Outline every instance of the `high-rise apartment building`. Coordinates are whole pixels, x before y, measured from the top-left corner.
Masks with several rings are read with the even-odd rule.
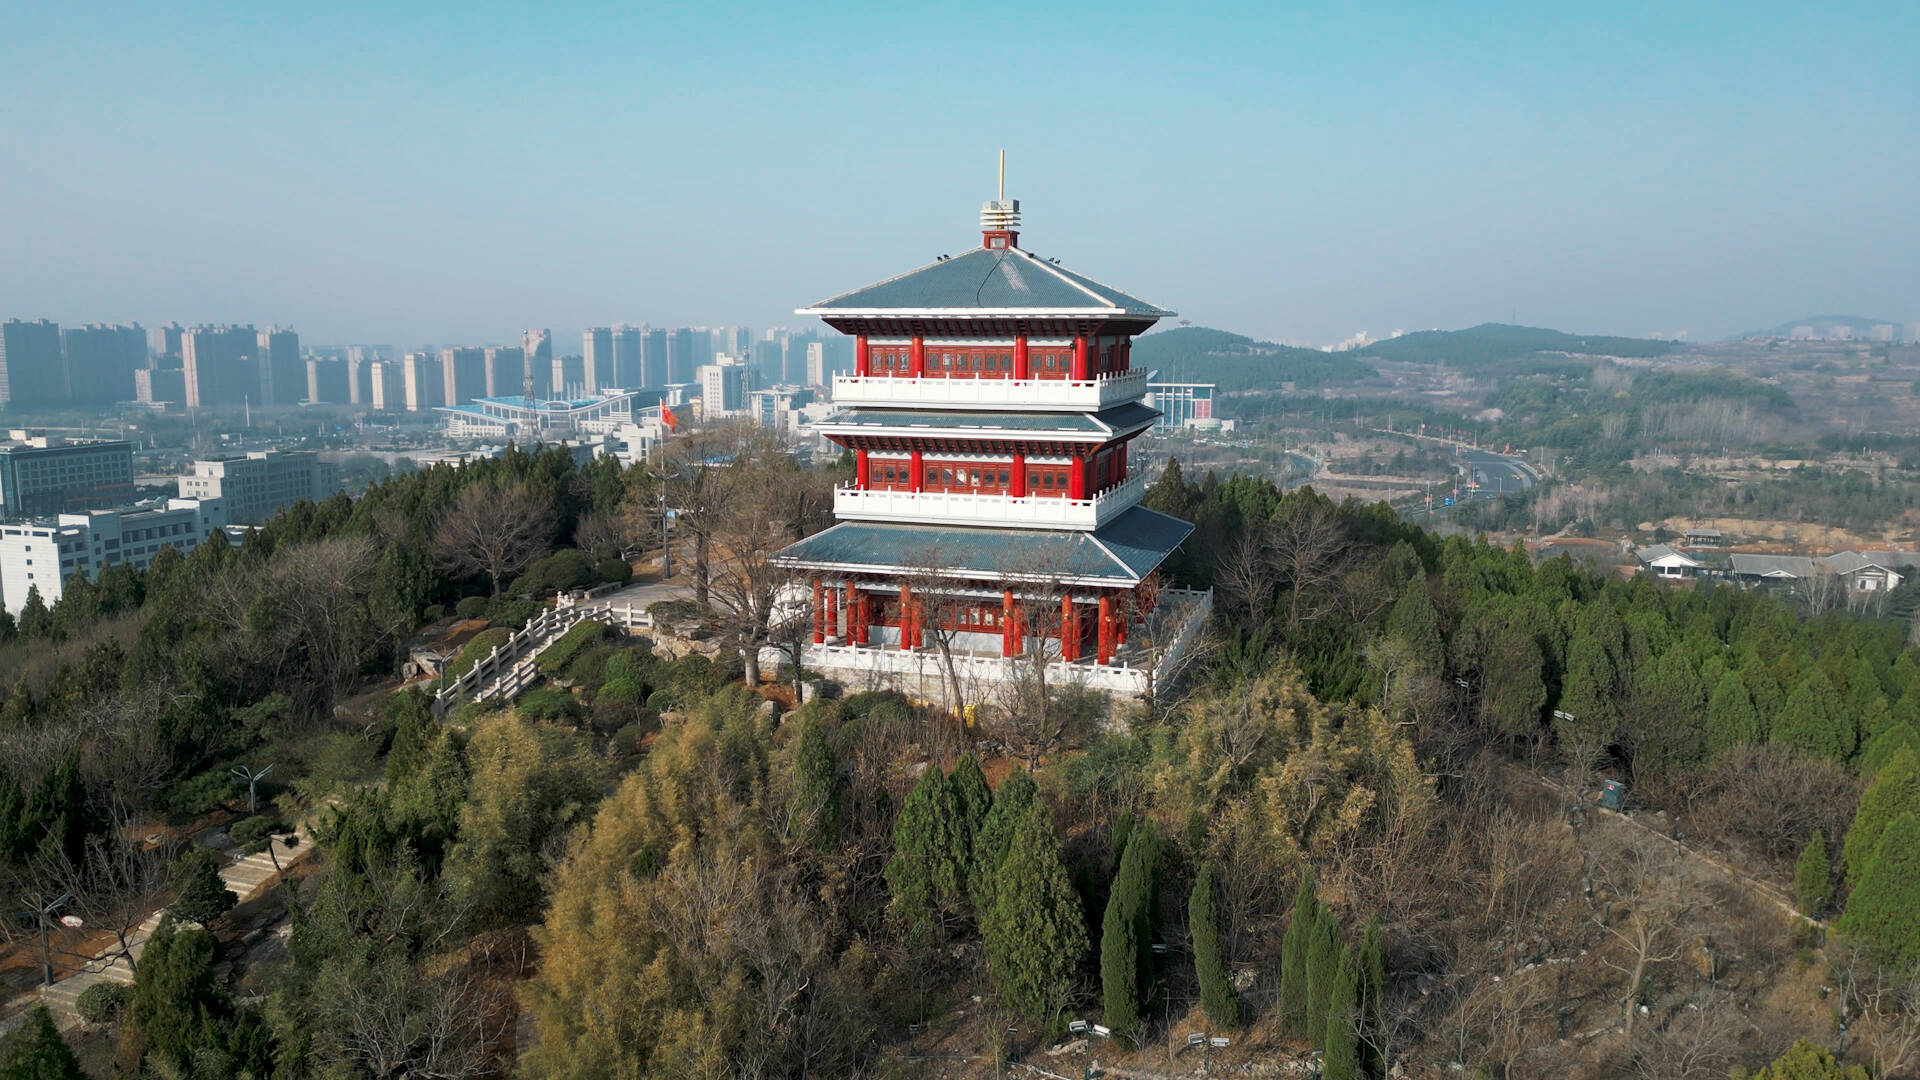
[[[15,407],[48,405],[67,398],[67,384],[59,325],[43,319],[30,322],[10,318],[0,326],[0,402]]]
[[[613,364],[610,374],[601,373],[602,384],[630,390],[641,388],[641,353],[643,328],[622,325],[612,328]]]
[[[669,334],[665,328],[643,327],[640,332],[640,366],[638,386],[649,390],[668,386],[669,354]]]
[[[819,341],[807,342],[805,351],[806,363],[806,381],[804,385],[811,387],[822,387],[827,384],[826,343]]]
[[[316,404],[348,405],[353,403],[349,377],[350,361],[345,359],[326,359],[311,356],[305,361],[307,390],[305,399]]]
[[[400,412],[406,408],[406,382],[401,361],[381,360],[369,364],[370,393],[369,400],[373,409],[380,412]]]
[[[257,333],[257,352],[261,382],[261,394],[259,400],[267,404],[288,405],[298,404],[307,389],[304,366],[301,359],[298,336],[293,329],[275,328]]]
[[[443,386],[441,404],[458,405],[487,395],[487,365],[486,350],[479,347],[452,347],[441,350],[439,360],[442,371]]]
[[[407,353],[402,363],[405,409],[410,412],[425,412],[443,404],[444,380],[440,358],[424,352]]]
[[[614,359],[614,331],[611,327],[588,328],[583,333],[583,345],[580,385],[576,387],[568,385],[567,394],[578,394],[591,393],[598,389],[603,380],[609,384],[613,383]]]
[[[488,347],[485,351],[485,397],[519,396],[523,393],[526,375],[525,350],[519,346]]]
[[[183,340],[184,328],[177,321],[150,329],[148,345],[155,362],[153,366],[165,369],[180,367],[184,348]]]
[[[523,346],[526,376],[532,382],[523,392],[532,397],[549,397],[554,358],[550,331],[546,329],[528,330],[523,333]]]
[[[260,524],[284,507],[302,500],[319,502],[339,490],[338,465],[320,459],[316,453],[302,451],[288,452],[258,451],[240,457],[194,461],[191,472],[177,478],[182,497],[223,501],[230,524]]]
[[[67,441],[19,430],[9,442],[0,445],[0,504],[8,518],[108,507],[131,501],[135,496],[132,444],[125,440]]]
[[[697,369],[711,360],[712,356],[707,333],[704,329],[678,328],[667,331],[667,345],[668,361],[666,375],[668,384],[695,382]]]
[[[69,398],[80,401],[129,401],[135,398],[134,372],[146,365],[148,344],[146,331],[138,325],[89,325],[64,330],[61,334]]]
[[[259,333],[250,326],[199,326],[182,333],[186,406],[193,408],[260,403],[262,382],[258,363]]]
[[[153,367],[134,371],[134,400],[146,405],[181,404],[185,401],[185,386],[184,371],[178,367],[169,368]]]

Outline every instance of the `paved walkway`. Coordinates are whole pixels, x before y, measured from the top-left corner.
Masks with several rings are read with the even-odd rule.
[[[80,993],[100,982],[132,983],[135,973],[116,946],[97,955],[80,970],[11,1003],[20,1010],[0,1021],[0,1035],[7,1034],[18,1024],[35,997],[49,1008],[57,1027],[64,1032],[83,1024],[76,1005]],[[276,857],[282,871],[305,859],[316,849],[309,835],[302,829],[296,830],[297,843],[290,847],[274,838],[271,855],[264,851],[232,862],[220,871],[220,877],[244,904],[277,883],[280,876],[273,863]],[[164,909],[149,916],[127,939],[136,962],[160,921]]]

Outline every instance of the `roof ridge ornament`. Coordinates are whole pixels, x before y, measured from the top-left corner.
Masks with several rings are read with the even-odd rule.
[[[1005,195],[1005,152],[1003,148],[999,154],[999,173],[998,198],[983,203],[980,220],[983,233],[983,249],[1002,250],[1017,248],[1020,211],[1018,200],[1008,200]]]

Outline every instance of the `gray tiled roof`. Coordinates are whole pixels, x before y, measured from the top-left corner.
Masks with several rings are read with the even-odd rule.
[[[1136,505],[1095,533],[860,522],[843,522],[792,545],[773,557],[774,564],[805,569],[928,572],[961,578],[999,578],[1057,579],[1063,583],[1128,587],[1146,578],[1192,531],[1193,525]]]
[[[1636,550],[1636,556],[1644,563],[1650,564],[1660,559],[1673,556],[1677,556],[1696,566],[1703,565],[1689,556],[1665,544],[1658,544]]]
[[[1733,572],[1739,575],[1789,577],[1799,578],[1809,576],[1815,572],[1818,564],[1815,559],[1806,556],[1735,553],[1728,556]]]
[[[843,410],[820,422],[819,427],[829,429],[852,426],[908,435],[917,430],[947,429],[1091,436],[1105,437],[1148,427],[1162,414],[1138,402],[1129,402],[1095,413],[1037,413],[973,412],[915,409],[853,408]]]
[[[1159,318],[1175,314],[1036,257],[1020,249],[995,250],[980,248],[931,263],[918,269],[799,309],[799,314],[827,314],[888,310],[976,313],[990,311],[1049,312],[1120,315]]]

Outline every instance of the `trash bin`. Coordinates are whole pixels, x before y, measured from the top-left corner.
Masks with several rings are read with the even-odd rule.
[[[1603,808],[1615,811],[1623,811],[1627,792],[1626,786],[1621,781],[1613,780],[1603,781],[1600,797],[1600,803]]]

